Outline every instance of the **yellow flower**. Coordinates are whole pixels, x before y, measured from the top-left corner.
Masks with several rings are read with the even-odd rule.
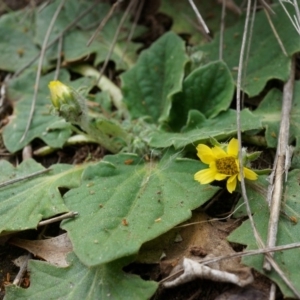
[[[227,179],[227,189],[231,194],[236,188],[237,182],[237,178],[241,180],[240,176],[238,156],[239,149],[238,144],[238,140],[233,137],[227,146],[227,152],[219,146],[215,146],[211,148],[203,144],[199,144],[197,147],[197,155],[203,163],[208,164],[210,168],[202,170],[198,172],[194,175],[194,179],[202,184],[206,184],[210,183],[215,180],[222,180]],[[248,168],[243,167],[243,171],[244,177],[250,180],[256,180],[258,175],[253,171]]]
[[[69,102],[72,97],[72,92],[70,88],[64,84],[59,81],[51,81],[48,86],[50,90],[51,99],[53,106],[57,109],[61,108],[61,104],[65,104]]]

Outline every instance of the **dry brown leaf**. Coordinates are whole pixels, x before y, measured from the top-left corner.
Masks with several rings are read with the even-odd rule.
[[[183,269],[184,269],[184,259],[189,259],[198,263],[202,258],[211,258],[229,255],[235,252],[226,239],[227,235],[236,227],[233,220],[229,220],[225,222],[215,221],[211,222],[209,216],[202,212],[195,212],[192,218],[187,223],[197,223],[197,224],[181,228],[177,234],[179,233],[182,238],[182,242],[174,242],[164,249],[166,257],[161,263],[162,273],[166,276],[172,269],[171,274]],[[223,274],[228,273],[235,275],[243,286],[244,285],[250,283],[253,279],[252,273],[250,268],[243,266],[240,262],[240,258],[234,258],[229,260],[225,260],[211,264],[205,265],[213,270],[217,270],[223,272]],[[186,278],[187,273],[185,272],[184,278]],[[210,272],[205,269],[206,274]],[[216,277],[212,277],[211,280],[216,279]]]
[[[31,253],[35,256],[41,258],[50,263],[60,267],[64,267],[69,266],[66,259],[66,255],[72,251],[72,245],[66,233],[56,237],[43,240],[27,240],[16,238],[10,239],[9,243],[19,247],[25,249]]]

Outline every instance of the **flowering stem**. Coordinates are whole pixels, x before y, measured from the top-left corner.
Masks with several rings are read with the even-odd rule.
[[[50,81],[49,86],[52,103],[55,109],[65,120],[74,125],[78,125],[82,130],[94,140],[112,153],[117,153],[131,141],[131,134],[126,132],[119,123],[114,122],[107,119],[103,116],[99,117],[94,121],[89,118],[86,101],[80,94],[70,87],[58,81]]]

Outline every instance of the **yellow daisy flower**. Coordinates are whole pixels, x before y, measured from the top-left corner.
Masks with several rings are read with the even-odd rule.
[[[211,148],[203,144],[199,144],[196,149],[197,149],[197,155],[203,163],[208,164],[210,168],[202,170],[198,172],[194,175],[194,179],[202,184],[207,184],[212,182],[216,180],[220,181],[221,180],[227,179],[227,185],[226,183],[227,190],[231,193],[236,189],[237,181],[237,177],[239,181],[241,181],[239,167],[238,155],[239,149],[238,144],[238,140],[233,137],[229,143],[228,143],[226,151],[219,146],[215,146]],[[244,177],[250,180],[256,180],[258,175],[253,171],[249,168],[243,167],[243,171]]]

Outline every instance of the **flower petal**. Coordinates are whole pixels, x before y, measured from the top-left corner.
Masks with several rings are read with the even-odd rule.
[[[250,180],[256,180],[258,176],[255,172],[248,168],[244,167],[243,169],[245,178],[249,179]]]
[[[203,144],[199,144],[196,149],[197,149],[197,155],[203,163],[208,164],[215,160],[212,150],[207,146]]]
[[[228,193],[232,193],[236,188],[237,182],[237,174],[232,176],[227,180],[227,182],[226,186],[228,191],[230,192]]]
[[[229,143],[227,147],[227,151],[228,155],[235,157],[239,156],[238,155],[239,148],[238,141],[237,139],[233,138],[232,138]]]
[[[236,161],[236,163],[238,171],[239,173],[240,167],[239,160],[238,159],[234,160]]]
[[[202,184],[206,184],[211,182],[215,180],[216,170],[209,168],[200,171],[196,173],[195,172],[194,178],[195,180],[200,182]]]
[[[216,160],[217,159],[223,158],[228,156],[227,153],[220,147],[216,146],[211,149],[211,150]]]
[[[223,180],[229,176],[224,174],[218,173],[215,175],[215,180],[221,181],[222,180]]]

